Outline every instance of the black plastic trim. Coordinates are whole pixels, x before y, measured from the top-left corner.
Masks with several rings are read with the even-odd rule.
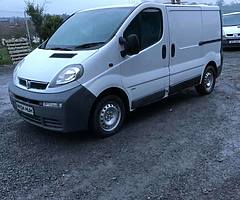
[[[150,95],[144,97],[133,101],[132,103],[132,107],[133,109],[146,105],[153,103],[162,99],[165,95],[165,90],[161,91],[160,91]]]
[[[166,45],[163,45],[162,48],[162,59],[166,59],[167,55],[167,49]]]
[[[175,57],[176,49],[175,44],[172,44],[171,47],[171,56],[172,58]]]
[[[51,55],[50,58],[72,58],[78,54],[69,54],[59,53],[55,53]]]
[[[57,121],[61,123],[62,127],[61,129],[47,126],[43,123],[41,124],[37,124],[27,119],[27,121],[38,126],[46,129],[53,130],[61,132],[72,132],[84,130],[88,129],[90,113],[92,106],[97,97],[84,87],[80,85],[73,89],[58,93],[53,93],[49,94],[45,93],[40,93],[32,92],[19,88],[12,83],[9,83],[9,93],[11,102],[16,111],[16,102],[22,103],[29,106],[33,107],[35,116],[43,120],[45,119],[49,119]],[[63,104],[62,108],[54,108],[46,107],[42,106],[42,102],[55,102]],[[33,102],[38,102],[34,105]]]
[[[187,88],[200,84],[201,78],[201,76],[198,76],[189,80],[187,80],[176,85],[170,86],[170,90],[169,93],[170,95]]]
[[[218,39],[211,40],[205,41],[201,41],[199,42],[199,46],[202,46],[208,44],[217,42],[221,42],[223,40],[220,38]]]

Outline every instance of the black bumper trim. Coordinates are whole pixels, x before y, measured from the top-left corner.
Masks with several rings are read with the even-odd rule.
[[[96,98],[89,90],[82,86],[77,87],[70,90],[58,93],[49,94],[43,93],[35,93],[16,87],[13,83],[9,83],[9,90],[11,102],[16,111],[16,102],[22,103],[30,106],[34,108],[35,115],[33,116],[25,114],[19,111],[18,112],[25,120],[33,124],[46,129],[63,132],[72,132],[84,130],[88,130],[88,123],[92,106]],[[62,108],[55,108],[45,107],[41,106],[41,102],[56,102],[64,104]]]
[[[230,38],[232,39],[223,39],[223,43],[221,44],[223,44],[223,48],[229,48],[240,47],[240,43],[230,43],[230,41],[239,40],[240,40],[240,38],[235,38],[237,39]]]

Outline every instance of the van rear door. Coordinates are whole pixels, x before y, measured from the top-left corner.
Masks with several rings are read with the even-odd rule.
[[[195,7],[185,6],[168,6],[167,9],[168,17],[169,21],[170,39],[170,93],[173,93],[180,89],[183,89],[184,87],[191,86],[200,82],[203,66],[203,62],[202,58],[203,56],[203,52],[199,45],[202,37],[202,14],[201,7],[193,6]]]

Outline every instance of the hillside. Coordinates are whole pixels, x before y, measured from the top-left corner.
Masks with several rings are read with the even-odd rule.
[[[10,18],[0,18],[0,42],[2,38],[7,39],[14,37],[16,38],[21,37],[25,37],[27,34],[25,22],[24,18],[14,17]],[[29,25],[31,35],[35,33],[33,25],[30,22]]]

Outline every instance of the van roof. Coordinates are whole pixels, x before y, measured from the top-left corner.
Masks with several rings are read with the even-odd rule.
[[[217,6],[211,6],[203,4],[191,5],[183,5],[166,3],[162,3],[156,0],[142,0],[142,1],[135,3],[124,4],[116,5],[107,6],[92,8],[78,11],[78,12],[94,10],[99,9],[117,8],[133,8],[133,9],[143,4],[158,4],[165,5],[167,7],[196,7],[200,7],[204,10],[210,10],[208,9],[215,10],[219,10],[219,7]]]
[[[223,14],[223,16],[236,15],[240,14],[240,12],[231,12],[233,13],[229,13]]]

